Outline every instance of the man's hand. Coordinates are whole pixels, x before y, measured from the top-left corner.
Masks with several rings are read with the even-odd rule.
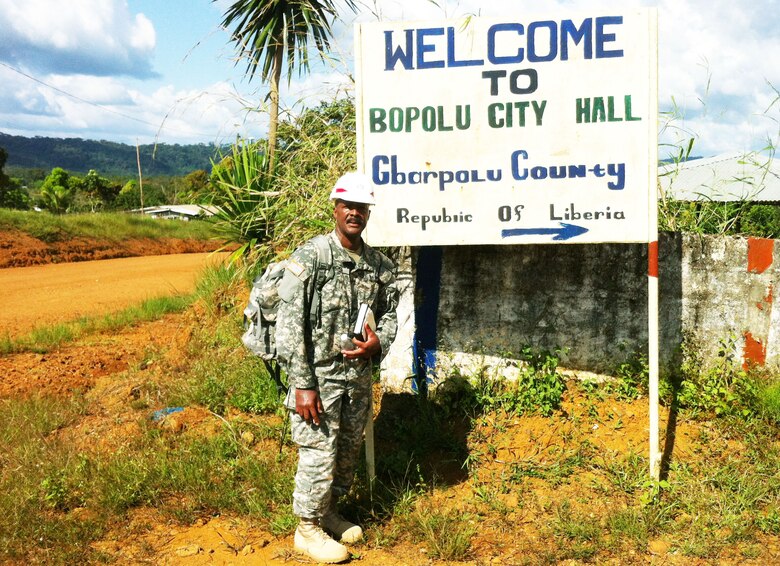
[[[319,416],[324,410],[320,396],[316,389],[295,389],[296,407],[296,413],[307,422],[312,422],[316,425],[320,425],[320,420]]]
[[[378,337],[367,323],[364,328],[364,333],[366,337],[365,342],[353,337],[352,342],[355,344],[356,348],[352,350],[342,350],[342,354],[347,360],[359,358],[369,359],[381,351],[381,344]]]

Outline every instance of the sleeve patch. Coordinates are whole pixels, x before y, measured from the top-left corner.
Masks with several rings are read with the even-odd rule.
[[[294,259],[289,259],[287,266],[287,270],[295,276],[300,279],[304,279],[304,275],[306,272],[306,268]]]

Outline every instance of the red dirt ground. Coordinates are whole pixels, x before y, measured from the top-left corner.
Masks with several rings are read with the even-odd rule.
[[[193,292],[199,274],[207,264],[225,260],[226,253],[220,252],[215,254],[201,253],[158,255],[142,257],[127,257],[104,260],[0,269],[0,295],[2,302],[0,313],[0,334],[19,335],[33,328],[73,320],[83,316],[101,315],[139,304],[147,299]]]
[[[11,230],[12,231],[0,231],[0,268],[19,267],[56,263],[76,262],[118,258],[156,255],[211,252],[217,250],[221,244],[217,242],[191,239],[180,240],[176,239],[136,239],[119,242],[103,242],[86,238],[76,238],[49,243],[37,239],[23,232]]]

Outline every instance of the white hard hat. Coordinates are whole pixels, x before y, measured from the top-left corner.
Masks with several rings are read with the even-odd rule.
[[[341,176],[335,184],[331,193],[330,198],[332,200],[338,199],[351,202],[368,204],[371,205],[375,204],[374,195],[374,187],[372,182],[369,177],[363,174],[355,172],[350,172]]]

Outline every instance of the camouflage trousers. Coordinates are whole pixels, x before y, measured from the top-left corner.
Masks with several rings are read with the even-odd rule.
[[[292,440],[298,445],[299,459],[293,496],[293,510],[295,515],[304,518],[317,518],[322,516],[330,504],[349,491],[353,481],[370,404],[371,386],[371,373],[351,381],[327,380],[320,385],[319,392],[325,413],[320,416],[320,424],[307,423],[295,412],[291,410],[291,428]]]

